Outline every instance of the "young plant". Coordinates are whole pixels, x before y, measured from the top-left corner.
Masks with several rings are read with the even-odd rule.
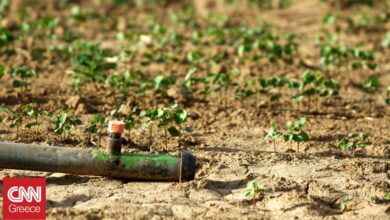
[[[265,139],[268,140],[272,141],[274,150],[275,153],[276,151],[276,145],[275,143],[278,138],[283,136],[283,133],[280,131],[278,129],[275,123],[272,123],[271,127],[268,130],[268,131],[267,135]]]
[[[268,78],[260,77],[259,76],[258,81],[260,85],[260,87],[257,92],[260,94],[265,94],[271,103],[276,101],[280,99],[282,97],[282,93],[278,92],[273,92],[270,90],[270,86],[271,87],[275,89],[279,89],[281,88],[288,83],[288,80],[283,77],[278,77],[272,76]]]
[[[101,138],[101,134],[104,128],[107,126],[108,120],[107,118],[101,115],[94,115],[90,124],[87,128],[84,129],[84,132],[89,134],[89,142],[92,142],[92,135],[90,134],[97,134],[98,138],[98,146],[100,146]]]
[[[131,140],[131,130],[136,126],[137,122],[136,118],[133,116],[135,116],[136,108],[134,108],[126,115],[125,116],[123,121],[125,124],[125,128],[128,132],[128,139]]]
[[[150,110],[145,110],[140,113],[139,117],[142,119],[146,119],[146,120],[142,125],[141,127],[144,128],[148,128],[149,132],[149,144],[150,146],[153,142],[153,130],[154,124],[158,118],[159,112],[158,114],[158,109],[152,109]]]
[[[368,146],[372,145],[372,142],[368,140],[371,135],[370,133],[360,133],[356,134],[350,133],[348,135],[339,137],[337,146],[343,150],[351,149],[354,155],[356,148],[358,148],[358,147],[363,149]]]
[[[4,69],[5,69],[4,65],[0,64],[0,80],[4,75]]]
[[[155,77],[153,81],[154,83],[154,88],[156,92],[162,94],[165,98],[167,95],[167,90],[168,90],[170,86],[175,85],[176,81],[176,77],[170,76],[171,77],[166,77],[162,75],[158,75],[160,76]]]
[[[371,96],[379,91],[381,84],[379,78],[376,76],[371,76],[363,85],[363,87]],[[372,105],[372,100],[373,99],[369,98],[369,107],[371,113]]]
[[[188,97],[189,96],[193,96],[191,95],[195,92],[196,88],[194,88],[193,84],[195,84],[197,82],[195,78],[191,76],[197,71],[197,68],[190,68],[192,69],[188,70],[184,78],[183,84],[182,86]]]
[[[7,114],[11,121],[9,127],[12,128],[16,128],[16,135],[15,139],[18,139],[19,137],[19,129],[21,124],[22,124],[24,117],[25,116],[23,111],[22,110],[22,109],[17,110],[13,110],[4,106],[0,106],[0,110]]]
[[[237,75],[237,73],[232,71],[227,71],[229,72],[220,72],[215,75],[212,82],[215,87],[216,87],[215,90],[220,93],[220,103],[223,104],[223,100],[225,100],[225,105],[223,106],[226,106],[228,95],[228,91],[229,87],[233,84],[233,79],[232,81],[233,76]],[[224,99],[222,98],[223,96],[224,98]]]
[[[14,54],[14,50],[12,49],[10,49],[13,42],[14,42],[15,38],[11,32],[6,29],[2,28],[0,28],[0,54]]]
[[[374,52],[370,50],[363,50],[359,48],[355,47],[348,47],[342,44],[337,43],[337,36],[332,34],[327,34],[327,37],[319,37],[320,42],[318,45],[321,51],[320,50],[321,55],[320,64],[327,67],[334,66],[342,67],[340,66],[349,66],[353,68],[351,69],[367,68],[371,70],[375,69],[378,65],[375,63],[375,59]]]
[[[386,92],[386,96],[385,103],[388,105],[390,105],[390,86],[388,87],[387,88]]]
[[[315,94],[316,95],[320,93],[320,91],[319,87],[322,85],[323,79],[321,72],[317,71],[313,72],[309,71],[305,71],[302,75],[302,82],[299,86],[298,89],[302,92],[300,92],[292,98],[295,100],[301,100],[305,97],[309,98],[308,99],[308,109],[310,109],[312,98]]]
[[[28,67],[24,66],[19,66],[21,67],[16,67],[11,69],[11,77],[13,77],[19,78],[13,81],[13,87],[18,88],[22,88],[21,91],[25,96],[26,90],[27,92],[27,87],[31,85],[31,82],[29,82],[30,79],[34,77],[36,77],[39,75],[33,70],[29,70]]]
[[[346,195],[342,197],[342,202],[341,200],[340,207],[341,211],[343,211],[347,210],[348,207],[347,204],[352,201],[353,197],[352,195]]]
[[[37,139],[38,139],[39,132],[40,130],[41,122],[40,118],[41,120],[42,115],[47,116],[48,116],[51,114],[47,111],[41,111],[41,112],[33,108],[28,104],[25,104],[25,105],[21,107],[27,112],[27,115],[30,119],[30,123],[26,124],[26,128],[27,128],[31,129],[35,127],[36,140]]]
[[[255,209],[256,201],[263,190],[261,182],[258,180],[252,180],[247,183],[247,187],[245,191],[245,196],[246,196],[252,199],[253,209],[253,210]]]
[[[107,77],[106,71],[116,68],[116,64],[107,62],[106,59],[109,56],[107,52],[102,50],[99,46],[94,44],[87,43],[82,45],[81,44],[80,52],[73,58],[72,63],[72,69],[75,74],[72,79],[74,89],[77,93],[79,90],[81,85],[90,82],[94,83],[95,87],[97,87],[97,83],[104,83]]]
[[[184,132],[185,131],[189,133],[193,132],[191,127],[184,127],[185,122],[187,122],[188,117],[188,113],[186,110],[180,109],[176,109],[173,113],[173,120],[175,124],[170,127],[169,127],[168,131],[172,137],[178,137],[178,147],[182,146],[181,145],[181,139]]]
[[[67,112],[63,110],[57,116],[55,123],[54,133],[58,135],[60,135],[61,141],[62,141],[67,138],[67,134],[76,129],[77,126],[82,124],[82,121],[79,119],[69,116],[68,112]]]
[[[243,86],[238,86],[235,91],[235,98],[238,100],[243,101],[243,100],[248,98],[255,94],[256,94],[256,90],[253,88],[254,84],[253,80],[246,80]]]
[[[289,143],[296,142],[297,146],[297,152],[299,152],[299,147],[301,142],[305,142],[309,141],[309,135],[304,131],[302,129],[306,122],[307,121],[305,117],[304,117],[294,123],[290,121],[288,121],[286,125],[287,131],[288,132],[283,135],[285,142]]]

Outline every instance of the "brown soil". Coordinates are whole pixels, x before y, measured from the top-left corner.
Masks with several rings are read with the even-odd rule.
[[[47,214],[49,219],[184,219],[386,219],[390,219],[390,207],[388,202],[374,203],[369,200],[370,195],[381,197],[390,191],[390,140],[389,107],[383,103],[385,92],[373,96],[371,112],[367,102],[361,102],[361,98],[368,96],[358,85],[362,83],[372,74],[378,74],[384,86],[390,85],[387,56],[390,51],[383,51],[383,55],[376,60],[382,65],[375,71],[338,68],[323,71],[324,75],[337,79],[342,87],[339,97],[326,105],[319,100],[313,100],[309,110],[307,101],[300,106],[284,98],[272,106],[265,100],[248,99],[243,102],[235,101],[233,91],[228,92],[226,104],[220,105],[220,94],[213,94],[206,100],[185,100],[178,86],[167,93],[168,97],[158,97],[151,92],[142,97],[132,95],[124,104],[129,108],[137,106],[139,110],[176,104],[189,110],[190,116],[189,124],[194,128],[194,132],[184,137],[182,148],[197,156],[198,166],[195,180],[183,183],[137,182],[98,177],[0,169],[0,177],[42,176],[47,178]],[[39,79],[33,79],[31,88],[25,95],[13,87],[8,73],[0,81],[0,104],[14,109],[27,101],[40,110],[54,111],[63,108],[70,108],[72,114],[88,122],[94,114],[105,114],[121,104],[107,97],[108,89],[85,86],[78,95],[71,91],[71,59],[61,61],[57,54],[46,52],[43,61],[31,59],[32,48],[63,44],[62,39],[52,40],[38,40],[31,37],[23,43],[15,42],[16,55],[8,57],[2,56],[0,60],[8,71],[12,66],[27,65],[37,69],[40,73]],[[199,17],[193,18],[202,26],[206,20],[200,17],[211,10],[229,14],[229,25],[234,26],[245,20],[249,26],[261,25],[265,21],[273,25],[277,33],[288,32],[299,34],[303,38],[299,43],[299,54],[291,65],[262,62],[244,62],[237,59],[234,49],[215,45],[198,47],[206,54],[217,54],[222,50],[228,51],[227,59],[212,69],[220,70],[227,67],[241,71],[240,80],[252,77],[274,75],[298,78],[307,67],[302,62],[318,65],[319,49],[315,47],[315,35],[320,33],[322,15],[335,9],[319,1],[294,1],[288,9],[258,10],[244,5],[234,7],[217,4],[211,9],[205,4],[198,4]],[[70,26],[72,30],[80,32],[83,39],[93,41],[116,54],[128,43],[116,40],[116,33],[127,28],[136,31],[149,32],[143,24],[147,21],[147,14],[154,14],[157,21],[163,25],[169,23],[168,12],[179,11],[182,7],[180,3],[171,3],[161,7],[100,6],[83,1],[83,5],[96,9],[97,14],[109,17],[104,22],[94,17]],[[52,134],[53,124],[46,121],[42,127],[40,136],[36,137],[33,131],[23,128],[19,138],[15,140],[15,129],[8,129],[6,120],[0,127],[0,141],[7,141],[65,146],[86,147],[81,127],[63,140]],[[289,120],[296,120],[304,116],[309,120],[305,127],[311,138],[309,142],[302,144],[300,153],[293,151],[282,141],[276,143],[277,153],[273,152],[273,146],[263,139],[272,122],[282,126]],[[146,66],[139,65],[141,60],[119,63],[118,69],[143,70],[150,79],[159,74],[183,76],[190,67],[185,61],[168,64],[157,63]],[[352,155],[337,148],[337,137],[350,132],[371,132],[373,145]],[[372,33],[339,33],[340,40],[348,45],[363,43],[364,47],[375,48],[386,33],[379,31]],[[33,5],[29,19],[36,19],[48,15],[64,18],[68,17],[71,6],[59,9],[54,5],[41,1]],[[151,147],[126,148],[127,151],[149,153],[164,152],[176,155],[179,151],[176,140],[171,140],[168,149],[164,149],[163,132],[155,132],[154,142]],[[246,182],[257,178],[263,183],[264,191],[257,201],[254,211],[250,200],[244,196]],[[138,147],[147,145],[147,131],[137,127],[131,132],[132,140]],[[17,16],[9,14],[1,24],[16,31],[20,24]],[[354,196],[344,212],[340,210],[341,199],[346,195]],[[183,51],[175,52],[180,59],[184,61],[188,50],[193,50],[196,46],[188,44]],[[176,31],[189,38],[192,31],[179,26]],[[199,63],[199,75],[205,75],[209,67],[205,64]],[[60,22],[55,31],[58,35],[63,32],[67,22]],[[341,14],[355,13],[359,8],[354,11],[340,10]],[[0,181],[0,195],[3,187]]]

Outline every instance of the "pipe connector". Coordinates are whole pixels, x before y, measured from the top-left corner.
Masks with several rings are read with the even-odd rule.
[[[121,136],[124,131],[125,125],[125,123],[121,121],[115,120],[111,120],[113,121],[109,121],[108,132],[109,133],[108,138],[106,150],[107,154],[111,155],[120,156],[121,154],[121,150],[123,141]]]

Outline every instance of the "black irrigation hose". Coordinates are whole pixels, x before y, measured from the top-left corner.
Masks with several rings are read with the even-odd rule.
[[[168,155],[154,154],[136,154],[122,153],[118,155],[107,154],[106,152],[98,150],[64,147],[44,146],[33,144],[25,144],[0,142],[0,168],[54,172],[67,173],[81,175],[89,175],[142,180],[171,181],[179,181],[184,180],[189,181],[194,179],[196,164],[196,158],[190,153],[183,151],[180,157],[176,157]]]

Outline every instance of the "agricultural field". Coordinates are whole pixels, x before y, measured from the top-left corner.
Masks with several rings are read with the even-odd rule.
[[[47,219],[390,219],[390,3],[386,0],[167,0],[92,0],[88,1],[66,0],[0,0],[0,141],[105,150],[108,120],[117,119],[125,122],[125,152],[178,155],[181,150],[189,151],[197,157],[197,170],[194,180],[187,182],[148,182],[55,173],[0,169],[0,180],[6,177],[41,176],[47,179]],[[3,187],[0,181],[0,195]]]

